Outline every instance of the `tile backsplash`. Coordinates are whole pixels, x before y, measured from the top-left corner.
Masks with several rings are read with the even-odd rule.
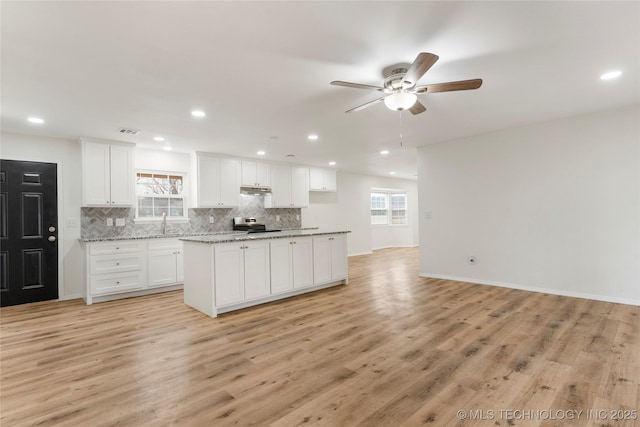
[[[267,228],[288,229],[296,229],[301,228],[301,208],[285,208],[265,209],[263,196],[240,195],[240,207],[227,209],[211,208],[188,208],[189,223],[179,223],[167,222],[167,233],[211,233],[232,231],[232,218],[238,216],[264,218]],[[161,222],[143,223],[135,224],[135,208],[103,208],[83,207],[81,211],[81,237],[85,239],[123,237],[154,235],[161,233]],[[115,220],[119,218],[124,218],[125,226],[115,226]],[[113,226],[107,226],[107,218],[113,218],[114,224]],[[213,225],[208,221],[211,216],[215,219]]]

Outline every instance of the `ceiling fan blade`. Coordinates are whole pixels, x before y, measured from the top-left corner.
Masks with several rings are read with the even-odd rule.
[[[426,112],[426,107],[424,107],[424,105],[417,100],[416,100],[415,104],[408,110],[414,115],[416,115],[424,112],[425,110]]]
[[[479,88],[482,84],[482,79],[470,79],[472,80],[467,80],[434,84],[427,85],[421,86],[415,88],[415,93],[430,93],[443,92],[475,89]]]
[[[346,111],[346,113],[355,112],[362,110],[376,104],[377,103],[383,101],[385,97],[381,97],[381,98],[371,101]]]
[[[418,81],[435,63],[439,58],[437,55],[431,53],[421,52],[409,68],[405,75],[403,79],[403,88],[407,89],[413,87]]]
[[[329,83],[332,85],[348,87],[352,88],[365,89],[371,90],[384,91],[384,89],[385,88],[371,85],[369,85],[340,81],[333,81]]]

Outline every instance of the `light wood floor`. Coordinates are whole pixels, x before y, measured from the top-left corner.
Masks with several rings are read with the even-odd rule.
[[[640,307],[622,305],[441,280],[418,278],[418,249],[391,249],[349,259],[350,284],[226,315],[212,319],[184,305],[181,291],[85,306],[82,301],[50,302],[1,309],[1,425],[138,426],[178,425],[183,426],[268,425],[379,426],[415,425],[452,426],[558,426],[562,425],[637,426],[640,420],[612,421],[614,415],[633,419],[632,410],[640,409]],[[465,410],[466,420],[461,420],[458,411]]]

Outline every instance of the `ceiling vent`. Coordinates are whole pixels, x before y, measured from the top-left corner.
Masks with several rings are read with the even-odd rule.
[[[119,127],[118,132],[125,135],[130,135],[135,136],[139,134],[141,132],[138,130],[126,128],[120,128]]]

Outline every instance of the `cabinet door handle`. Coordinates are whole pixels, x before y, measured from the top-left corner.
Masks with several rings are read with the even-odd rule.
[[[118,262],[117,261],[116,266],[119,266],[121,264]]]

